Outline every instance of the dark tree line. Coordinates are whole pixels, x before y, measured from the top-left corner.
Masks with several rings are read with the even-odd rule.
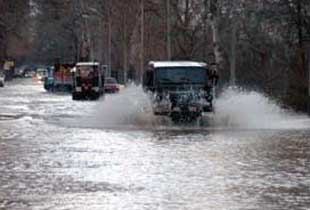
[[[283,99],[297,109],[304,110],[306,106],[307,89],[308,85],[305,53],[310,34],[310,0],[151,0],[28,0],[0,0],[0,9],[3,16],[0,16],[0,56],[14,56],[20,59],[37,63],[52,64],[55,58],[60,58],[63,62],[76,61],[83,59],[98,60],[106,64],[110,64],[112,72],[121,80],[125,80],[129,77],[138,80],[145,64],[150,60],[193,60],[206,61],[219,71],[221,78],[222,85],[233,84],[258,89],[279,99]],[[23,47],[14,44],[14,40],[19,43],[23,43]]]
[[[25,59],[25,55],[26,55],[30,48],[31,36],[31,31],[29,28],[30,8],[29,2],[26,0],[0,0],[0,56],[0,60],[10,57],[15,58]]]

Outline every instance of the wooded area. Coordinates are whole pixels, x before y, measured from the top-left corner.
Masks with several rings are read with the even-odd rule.
[[[140,80],[145,64],[150,60],[190,60],[205,61],[218,70],[222,86],[231,84],[262,91],[279,99],[299,110],[306,110],[308,91],[308,75],[306,53],[306,48],[310,39],[310,0],[153,0],[0,0],[0,56],[1,60],[9,57],[13,58],[20,64],[52,64],[56,58],[60,58],[62,62],[73,62],[84,59],[96,60],[109,65],[111,71],[122,81],[129,79]]]

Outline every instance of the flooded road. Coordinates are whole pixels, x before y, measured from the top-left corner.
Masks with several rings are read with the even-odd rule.
[[[310,210],[310,122],[305,116],[292,117],[286,122],[276,120],[258,124],[253,118],[246,116],[247,110],[242,109],[244,115],[229,109],[221,110],[221,113],[231,112],[225,116],[220,116],[226,120],[209,127],[185,126],[175,126],[157,119],[147,113],[148,109],[137,102],[130,100],[131,96],[124,96],[126,104],[119,100],[120,96],[109,96],[99,102],[73,102],[70,95],[45,93],[41,85],[36,85],[30,80],[13,81],[0,91],[0,209],[63,210],[73,209],[94,210],[111,209],[150,210],[154,209],[215,210],[265,209],[274,210]],[[226,103],[233,105],[233,101],[226,97],[219,102],[224,107]],[[131,90],[140,101],[146,100],[140,93]],[[227,121],[234,121],[237,127],[227,127]],[[270,123],[277,124],[274,128]],[[247,126],[251,123],[256,126]],[[233,120],[242,115],[238,120]]]

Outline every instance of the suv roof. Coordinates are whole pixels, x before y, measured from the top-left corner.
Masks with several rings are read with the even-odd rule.
[[[186,61],[150,61],[149,64],[155,68],[166,67],[206,67],[207,65],[207,64],[202,62]]]

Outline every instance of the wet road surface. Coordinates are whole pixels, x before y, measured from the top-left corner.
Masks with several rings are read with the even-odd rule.
[[[41,85],[34,84],[31,80],[19,80],[10,83],[0,91],[0,209],[62,210],[67,209],[100,210],[104,209],[135,210],[169,209],[199,210],[218,209],[222,210],[235,209],[305,210],[310,208],[310,129],[224,129],[197,127],[165,126],[155,126],[151,122],[148,126],[133,122],[134,126],[105,127],[103,122],[107,121],[95,113],[98,108],[110,98],[96,102],[72,102],[70,95],[45,93]],[[88,118],[96,119],[96,126],[88,122]]]

